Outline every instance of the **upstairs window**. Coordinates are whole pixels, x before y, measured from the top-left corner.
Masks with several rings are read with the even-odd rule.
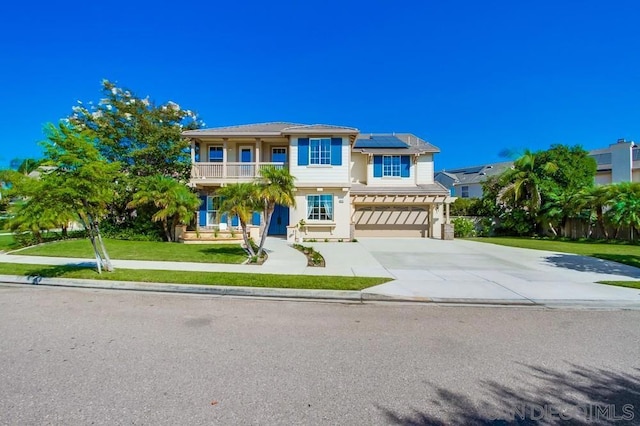
[[[310,138],[310,164],[315,165],[327,165],[331,164],[331,138]]]
[[[401,161],[399,155],[383,155],[382,173],[382,177],[401,177]]]
[[[213,162],[218,163],[223,162],[223,147],[221,146],[210,146],[209,149],[209,162]]]
[[[343,153],[343,139],[339,137],[328,138],[327,136],[322,138],[298,138],[298,151],[297,155],[298,159],[297,165],[301,166],[316,165],[322,165],[341,166]]]
[[[373,178],[394,177],[407,178],[411,177],[411,157],[408,155],[374,155],[373,160]]]
[[[469,186],[461,186],[461,198],[469,198]]]

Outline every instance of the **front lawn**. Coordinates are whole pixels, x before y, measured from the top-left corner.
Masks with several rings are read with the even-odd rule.
[[[105,239],[105,245],[111,259],[130,260],[181,261],[186,262],[239,264],[247,259],[247,255],[239,244],[191,244]],[[16,253],[22,255],[58,257],[94,258],[92,246],[88,239],[74,239],[54,242],[27,248]]]
[[[15,243],[14,239],[12,235],[0,235],[0,251],[6,251],[10,250],[14,248]]]
[[[388,278],[290,275],[260,274],[240,273],[171,271],[159,270],[117,269],[113,272],[98,274],[94,268],[87,267],[36,265],[0,263],[0,274],[65,278],[93,279],[100,280],[148,282],[156,282],[176,284],[188,284],[285,288],[308,289],[351,290],[360,290],[392,280]]]
[[[640,245],[629,244],[613,242],[609,243],[582,241],[561,241],[548,239],[544,239],[513,237],[483,237],[481,238],[470,238],[470,240],[513,247],[543,250],[583,255],[613,261],[640,268]]]

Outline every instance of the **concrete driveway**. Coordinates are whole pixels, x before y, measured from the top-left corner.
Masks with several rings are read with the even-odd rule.
[[[577,255],[507,247],[492,244],[460,240],[448,241],[425,239],[388,239],[362,238],[359,243],[360,248],[378,263],[369,264],[371,269],[383,268],[397,280],[365,290],[369,293],[427,299],[436,301],[457,300],[467,299],[472,302],[544,303],[548,302],[603,301],[634,304],[640,303],[640,290],[596,284],[599,280],[640,280],[640,269],[612,262]]]

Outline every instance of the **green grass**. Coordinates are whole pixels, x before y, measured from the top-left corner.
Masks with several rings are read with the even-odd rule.
[[[470,240],[514,247],[552,251],[582,255],[608,260],[640,268],[640,245],[629,244],[612,242],[608,243],[584,241],[562,241],[545,239],[510,237],[491,237],[487,238],[470,238]]]
[[[179,284],[190,284],[281,288],[347,290],[359,290],[390,281],[390,278],[291,275],[259,274],[242,273],[202,272],[118,269],[113,272],[98,274],[94,268],[71,266],[59,266],[16,264],[0,263],[0,274],[65,278],[74,278],[119,281],[156,282]]]
[[[248,258],[245,252],[238,244],[185,244],[161,242],[133,241],[123,240],[105,239],[105,245],[111,259],[130,260],[182,261],[189,262],[239,264]],[[60,257],[93,258],[93,250],[88,239],[58,241],[24,249],[18,252],[21,255]]]
[[[600,281],[597,283],[616,286],[640,289],[640,281]]]
[[[10,250],[14,248],[15,243],[14,239],[12,235],[0,235],[0,251],[6,251]]]

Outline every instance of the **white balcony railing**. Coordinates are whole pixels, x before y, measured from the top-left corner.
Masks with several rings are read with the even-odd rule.
[[[223,179],[235,180],[252,179],[259,176],[259,171],[266,167],[271,167],[282,168],[286,165],[283,163],[237,163],[229,162],[225,163],[203,162],[197,162],[193,164],[192,175],[193,179]]]

